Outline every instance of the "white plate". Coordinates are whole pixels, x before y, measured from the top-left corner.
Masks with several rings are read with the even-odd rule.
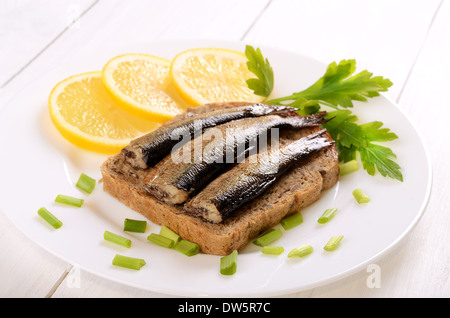
[[[100,180],[100,165],[107,157],[79,149],[62,138],[51,123],[47,108],[47,98],[52,87],[63,78],[86,71],[99,70],[108,59],[116,55],[129,52],[143,52],[171,59],[177,53],[187,48],[204,47],[224,47],[244,51],[245,43],[204,41],[167,41],[116,48],[104,48],[82,56],[74,57],[70,62],[59,65],[30,83],[0,114],[0,135],[2,176],[0,180],[0,208],[24,234],[48,251],[85,270],[111,280],[144,289],[178,296],[268,296],[281,295],[315,287],[336,280],[363,269],[383,256],[411,231],[423,213],[430,193],[431,167],[423,141],[409,120],[397,105],[384,96],[377,97],[366,103],[356,103],[353,110],[363,123],[378,119],[398,135],[400,139],[387,143],[398,156],[405,182],[400,182],[378,176],[369,176],[364,170],[342,177],[336,186],[324,193],[322,199],[302,211],[304,222],[297,228],[287,231],[277,243],[286,249],[281,256],[263,255],[257,247],[251,244],[239,254],[237,273],[232,276],[222,276],[219,272],[219,257],[200,254],[189,258],[175,251],[156,246],[145,240],[150,232],[159,232],[159,227],[151,222],[145,234],[122,233],[124,218],[144,219],[139,215],[102,191],[100,184],[91,195],[84,195],[74,186],[82,171]],[[306,88],[323,74],[327,64],[295,53],[262,46],[263,53],[269,60],[274,70],[276,83],[274,96],[283,96]],[[111,262],[116,253],[145,259],[147,263],[139,272],[113,266]],[[102,240],[105,229],[132,238],[133,245],[130,249],[120,248]],[[53,230],[37,216],[37,210],[44,205],[65,224],[59,230]],[[85,205],[79,209],[57,205],[53,202],[58,193],[85,198]],[[290,249],[304,244],[312,245],[315,252],[303,259],[287,259]],[[351,193],[354,188],[363,188],[372,200],[369,204],[360,207],[354,200]],[[334,207],[340,211],[329,224],[321,225],[316,221],[324,210]],[[324,252],[323,247],[332,236],[343,234],[344,238],[339,248],[333,252]]]

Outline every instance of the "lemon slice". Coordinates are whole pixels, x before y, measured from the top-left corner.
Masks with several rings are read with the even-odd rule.
[[[184,51],[175,56],[171,63],[170,75],[175,86],[182,97],[193,105],[200,105],[212,102],[229,102],[233,101],[258,102],[262,101],[263,97],[255,95],[247,86],[246,80],[256,76],[249,71],[246,64],[247,60],[245,54],[240,52],[226,49],[212,48],[199,48]]]
[[[85,149],[101,153],[117,153],[133,139],[158,127],[158,123],[135,117],[118,107],[104,87],[102,80],[102,72],[90,72],[72,76],[58,83],[51,92],[49,98],[49,110],[52,121],[63,137],[76,145]]]
[[[177,95],[176,90],[171,84],[169,76],[170,62],[164,59],[146,54],[130,53],[117,56],[108,61],[105,65],[102,71],[102,79],[106,88],[117,103],[119,107],[132,114],[150,120],[164,122],[172,118],[185,110],[184,101]]]

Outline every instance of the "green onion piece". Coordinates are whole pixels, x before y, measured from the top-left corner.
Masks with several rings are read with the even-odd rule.
[[[144,220],[137,220],[126,218],[124,221],[124,231],[133,232],[144,233],[146,230],[147,222]]]
[[[264,233],[259,237],[253,241],[254,244],[258,246],[265,246],[270,244],[279,239],[282,235],[282,233],[280,229],[270,229]]]
[[[285,230],[287,230],[291,229],[295,227],[303,222],[303,219],[301,213],[298,212],[294,214],[283,219],[282,219],[280,223]]]
[[[355,189],[352,193],[354,197],[359,204],[367,203],[371,201],[370,200],[369,198],[362,189]]]
[[[343,238],[343,235],[339,235],[341,236],[333,236],[324,247],[324,250],[328,251],[332,251],[335,250],[340,243]]]
[[[334,208],[330,209],[326,209],[322,215],[318,220],[318,223],[322,224],[326,223],[333,218],[337,211],[337,208]]]
[[[146,264],[145,260],[137,258],[130,257],[117,254],[116,254],[112,262],[112,264],[118,266],[136,270],[138,270]]]
[[[311,245],[305,244],[290,251],[288,255],[289,259],[291,257],[303,257],[312,253],[313,251],[313,249]]]
[[[237,260],[238,252],[237,250],[233,250],[233,252],[228,255],[221,257],[220,262],[220,273],[224,275],[232,275],[236,272],[237,264],[236,265]]]
[[[280,246],[265,246],[262,248],[262,252],[263,254],[274,255],[279,255],[284,252],[284,248]]]
[[[174,241],[168,238],[161,235],[154,233],[152,233],[146,238],[150,241],[154,243],[163,247],[170,248],[172,248],[174,245]]]
[[[38,215],[40,216],[46,221],[54,228],[57,229],[59,228],[64,224],[58,219],[44,207],[43,207],[38,210]]]
[[[117,234],[107,231],[105,231],[104,234],[104,239],[108,241],[125,247],[130,248],[131,246],[131,240],[128,239]]]
[[[84,201],[83,199],[75,198],[70,196],[64,195],[59,194],[55,199],[55,202],[73,206],[77,207],[81,207],[82,206]]]
[[[160,230],[159,236],[160,235],[161,235],[170,239],[174,241],[175,244],[182,238],[176,233],[167,227],[166,226],[162,226]]]
[[[96,180],[90,177],[83,173],[82,172],[76,184],[77,187],[85,192],[89,194],[94,190],[96,184]]]
[[[192,256],[198,254],[200,249],[199,247],[200,246],[195,243],[182,239],[175,244],[174,249],[188,256]]]
[[[340,169],[340,176],[346,175],[356,171],[359,170],[359,165],[357,161],[358,160],[352,160],[345,163],[339,165]]]

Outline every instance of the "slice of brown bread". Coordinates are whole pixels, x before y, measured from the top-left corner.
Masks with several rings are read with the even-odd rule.
[[[184,239],[197,243],[203,253],[218,255],[226,255],[235,250],[239,250],[246,246],[250,241],[268,229],[276,225],[285,217],[294,213],[320,199],[322,191],[326,190],[334,186],[338,180],[339,173],[338,156],[336,148],[332,146],[313,155],[295,166],[259,197],[242,207],[222,223],[216,224],[210,223],[200,218],[183,213],[181,206],[171,205],[161,202],[144,190],[143,180],[149,171],[134,169],[124,160],[124,156],[120,153],[109,158],[103,163],[101,170],[103,177],[103,189],[108,193],[132,209],[140,213],[150,221],[159,225],[165,225],[180,235]],[[280,136],[283,142],[288,142],[309,134],[321,128],[306,128],[298,131],[281,131]],[[185,113],[175,117],[172,121],[217,107],[232,107],[241,103],[223,105],[218,103],[190,109]]]

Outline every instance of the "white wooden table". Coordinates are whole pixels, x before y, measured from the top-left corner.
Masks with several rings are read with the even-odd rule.
[[[381,285],[377,289],[367,283],[370,273],[365,270],[331,284],[285,296],[290,297],[450,297],[450,206],[448,198],[450,187],[450,171],[448,167],[450,130],[448,122],[450,115],[448,92],[450,85],[450,0],[372,0],[368,1],[346,0],[342,1],[324,0],[170,0],[163,1],[117,0],[0,0],[0,110],[29,83],[38,79],[40,74],[57,62],[69,61],[71,57],[109,43],[123,44],[176,38],[183,39],[205,39],[238,40],[269,45],[298,52],[327,62],[354,57],[364,68],[393,80],[394,85],[387,94],[406,112],[426,141],[433,165],[433,180],[431,196],[424,216],[404,241],[379,262]],[[117,284],[78,269],[38,247],[15,228],[6,216],[0,213],[0,297],[168,297],[164,295]],[[73,278],[74,272],[81,279],[74,284]]]

